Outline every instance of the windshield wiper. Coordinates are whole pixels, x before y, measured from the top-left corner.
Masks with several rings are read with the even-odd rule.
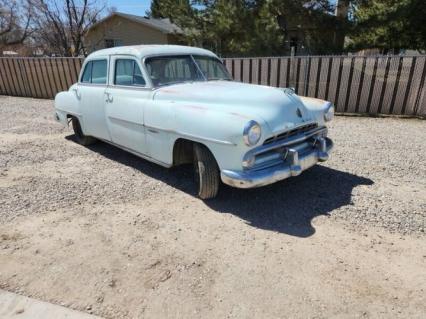
[[[208,78],[208,81],[232,81],[232,79],[226,78]]]

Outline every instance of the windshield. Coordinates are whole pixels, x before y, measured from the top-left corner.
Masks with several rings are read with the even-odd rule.
[[[215,80],[231,80],[231,78],[223,64],[218,59],[207,56],[196,56],[184,55],[182,56],[161,56],[148,58],[145,63],[149,75],[154,86],[162,86],[176,83]]]

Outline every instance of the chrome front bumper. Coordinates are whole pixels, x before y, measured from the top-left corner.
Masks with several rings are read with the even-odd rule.
[[[305,170],[313,166],[318,162],[327,160],[333,147],[333,141],[325,136],[318,139],[318,144],[307,152],[299,155],[297,151],[290,148],[285,161],[280,164],[269,167],[264,169],[239,171],[225,170],[221,170],[221,178],[224,183],[237,188],[253,188],[271,184],[284,179],[301,174]]]

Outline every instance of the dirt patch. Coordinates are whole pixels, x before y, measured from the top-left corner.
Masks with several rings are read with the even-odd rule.
[[[330,162],[315,167],[296,178],[255,190],[239,190],[223,186],[217,199],[204,202],[196,198],[190,168],[164,169],[111,146],[101,143],[85,148],[73,142],[72,132],[55,123],[52,118],[52,101],[0,97],[0,288],[110,318],[195,317],[223,318],[242,317],[305,317],[423,318],[425,313],[426,271],[426,243],[425,239],[426,203],[426,122],[418,120],[337,117],[329,130],[336,147]]]

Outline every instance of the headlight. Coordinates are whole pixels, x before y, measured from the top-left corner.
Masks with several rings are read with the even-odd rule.
[[[324,114],[324,119],[326,122],[331,121],[334,117],[334,107],[330,102],[330,104],[326,110]]]
[[[256,122],[252,120],[253,121],[248,122],[244,128],[243,134],[243,138],[246,145],[251,146],[255,145],[260,139],[261,135],[261,129],[260,125]]]

